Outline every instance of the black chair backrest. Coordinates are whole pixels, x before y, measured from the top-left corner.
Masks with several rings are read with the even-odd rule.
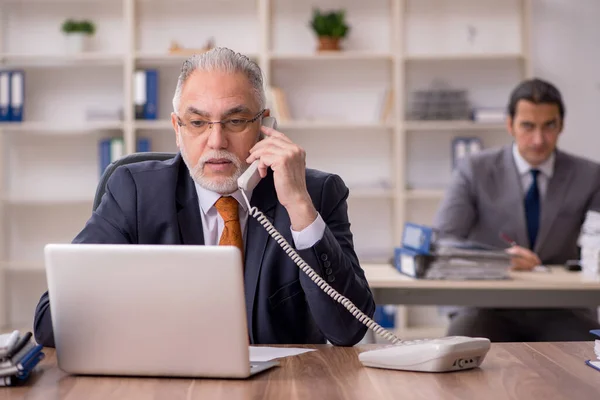
[[[163,161],[171,159],[175,157],[177,153],[157,152],[143,152],[139,153],[133,153],[123,157],[113,162],[106,168],[101,177],[95,195],[93,205],[93,211],[95,211],[99,205],[105,192],[107,181],[115,170],[120,166],[144,161],[153,160]]]

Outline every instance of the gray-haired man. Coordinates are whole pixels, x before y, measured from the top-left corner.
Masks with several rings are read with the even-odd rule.
[[[280,233],[295,246],[301,256],[330,284],[371,317],[376,306],[354,251],[346,201],[349,191],[339,176],[305,169],[305,152],[281,132],[261,126],[261,118],[267,115],[261,70],[257,65],[246,57],[224,48],[216,48],[206,53],[194,56],[184,63],[173,101],[172,123],[180,153],[172,161],[136,163],[118,168],[111,177],[101,204],[74,241],[78,243],[173,244],[233,244],[242,248],[245,262],[245,291],[250,339],[252,343],[323,343],[327,340],[337,345],[354,345],[364,336],[366,328],[340,305],[319,289],[288,257],[255,219],[251,218],[235,182],[252,161],[260,160],[261,181],[251,193],[246,193],[252,204],[265,213]],[[38,342],[51,347],[54,343],[47,292],[42,297],[36,310],[34,331]],[[233,221],[223,213],[236,216]]]

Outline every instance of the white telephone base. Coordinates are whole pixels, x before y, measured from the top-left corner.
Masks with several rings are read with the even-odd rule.
[[[426,372],[444,372],[470,369],[480,366],[490,348],[490,340],[486,338],[475,338],[460,336],[452,336],[436,339],[428,339],[409,341],[379,349],[363,352],[358,356],[363,365],[376,368],[402,370]]]

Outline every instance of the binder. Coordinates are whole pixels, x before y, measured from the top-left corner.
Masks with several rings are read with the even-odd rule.
[[[146,70],[146,104],[144,112],[144,118],[148,120],[156,120],[158,116],[158,71],[153,69],[149,70]]]
[[[104,139],[99,142],[99,159],[100,177],[104,172],[105,170],[111,162],[111,139]]]
[[[124,156],[124,142],[122,138],[113,138],[110,143],[110,158],[111,162],[118,160]]]
[[[138,138],[137,141],[136,148],[136,152],[150,152],[150,139],[148,138]]]
[[[10,89],[11,85],[10,80],[10,71],[0,71],[0,122],[5,122],[11,120],[11,116],[10,112],[11,108],[11,102]]]
[[[11,71],[11,85],[10,91],[11,105],[11,121],[16,122],[23,122],[24,92],[24,71]]]
[[[143,119],[146,105],[146,70],[136,70],[134,74],[134,111],[135,119]]]

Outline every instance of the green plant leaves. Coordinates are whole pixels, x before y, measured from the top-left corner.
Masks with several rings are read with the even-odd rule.
[[[95,25],[90,20],[85,20],[77,21],[73,19],[67,19],[62,25],[62,31],[67,34],[72,33],[84,33],[92,36],[95,32]]]
[[[312,19],[310,25],[318,36],[324,36],[342,38],[348,34],[350,28],[345,21],[345,11],[343,10],[324,12],[319,11],[321,10],[314,8]]]

